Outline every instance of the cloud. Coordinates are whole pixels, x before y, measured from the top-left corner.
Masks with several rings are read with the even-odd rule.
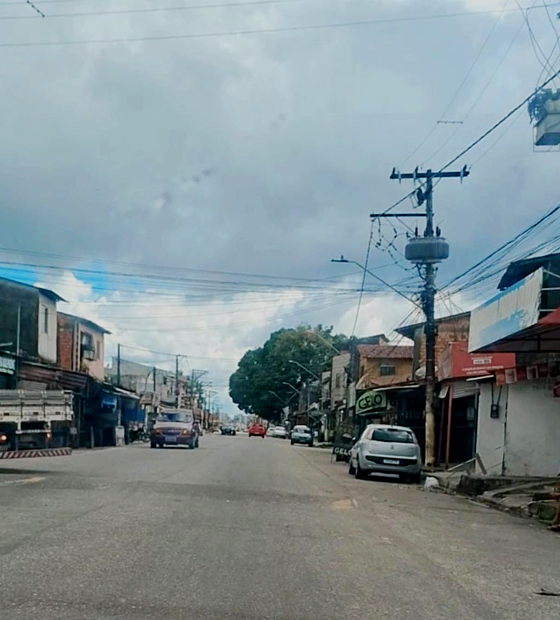
[[[468,0],[349,2],[331,0],[216,9],[0,22],[3,43],[149,37],[305,26],[379,19],[396,20],[378,24],[221,37],[68,46],[1,48],[0,78],[3,88],[3,139],[0,146],[1,247],[97,258],[100,270],[115,270],[115,261],[167,267],[258,273],[322,279],[342,273],[329,260],[341,254],[363,262],[369,227],[369,212],[384,210],[413,187],[387,179],[392,167],[440,166],[473,141],[533,90],[543,70],[525,30],[515,38],[522,20],[518,12],[506,12],[496,25],[497,13],[448,18],[423,19],[443,14],[502,8],[503,2]],[[557,155],[535,155],[531,143],[531,128],[524,111],[456,164],[476,164],[463,184],[451,179],[437,185],[434,197],[436,220],[451,244],[451,258],[439,268],[438,282],[445,281],[515,234],[558,199],[554,185]],[[233,294],[213,285],[207,306],[178,305],[176,313],[208,312],[208,317],[192,317],[181,325],[201,329],[178,336],[164,330],[178,324],[157,305],[154,322],[114,318],[125,306],[101,304],[129,300],[132,314],[146,311],[147,300],[136,294],[137,281],[109,280],[119,291],[100,291],[95,282],[67,282],[78,312],[116,331],[112,343],[121,338],[153,349],[238,357],[245,348],[260,345],[275,327],[304,321],[333,323],[338,330],[352,331],[356,301],[325,297],[313,303],[313,296],[282,298],[267,293],[261,302]],[[408,310],[394,297],[365,299],[356,333],[389,332]],[[530,12],[531,27],[547,56],[557,40],[543,8]],[[369,263],[374,270],[392,259],[375,248]],[[380,272],[393,282],[406,277],[397,266]],[[435,125],[451,102],[445,118],[465,121],[459,126]],[[148,322],[152,332],[125,332],[126,322],[138,327]],[[86,10],[48,5],[48,13]],[[231,369],[224,364],[215,370],[223,383]],[[212,316],[211,312],[236,307],[244,312]],[[434,126],[430,139],[404,162]],[[83,260],[68,259],[67,269],[85,264]],[[106,2],[101,8],[123,9],[122,3]],[[455,99],[451,100],[475,61],[474,67]],[[154,6],[143,0],[135,8]],[[480,48],[495,25],[482,53]],[[402,251],[404,236],[395,243]]]

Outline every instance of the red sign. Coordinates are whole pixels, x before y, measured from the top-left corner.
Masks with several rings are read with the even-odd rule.
[[[515,367],[515,353],[468,353],[468,342],[449,342],[447,348],[441,356],[440,360],[439,377],[440,380],[445,379],[481,376],[486,374],[490,374],[498,370]]]

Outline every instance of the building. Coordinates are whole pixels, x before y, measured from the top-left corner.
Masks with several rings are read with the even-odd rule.
[[[175,373],[152,366],[151,366],[120,358],[112,357],[112,366],[107,371],[113,384],[117,385],[117,380],[120,373],[119,386],[145,397],[150,394],[154,394],[158,404],[167,405],[172,406],[176,404],[176,390],[175,386],[176,380]]]
[[[449,342],[467,342],[469,337],[470,312],[464,312],[454,315],[450,315],[436,319],[436,344],[435,348],[436,368],[441,362],[441,357],[446,350]],[[423,379],[425,375],[425,366],[426,344],[424,330],[425,322],[398,327],[395,331],[401,335],[414,341],[414,351],[412,365],[412,379]]]
[[[512,262],[499,283],[501,292],[473,311],[469,341],[469,352],[480,354],[508,353],[515,355],[515,363],[511,367],[495,371],[479,379],[480,393],[478,404],[477,449],[477,472],[508,476],[556,476],[560,473],[560,255],[556,254]]]
[[[104,328],[89,320],[68,314],[59,312],[57,316],[58,331],[57,338],[57,360],[60,367],[72,371],[83,372],[100,381],[104,381],[104,336],[111,333]]]
[[[377,345],[358,345],[359,367],[359,378],[356,389],[361,390],[404,383],[412,380],[412,366],[414,350],[414,346],[406,346],[383,344]]]
[[[57,363],[57,301],[64,301],[61,297],[51,290],[18,282],[4,278],[0,278],[0,341],[5,349],[28,359],[53,363]]]

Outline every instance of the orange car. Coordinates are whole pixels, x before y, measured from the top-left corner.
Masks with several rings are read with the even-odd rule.
[[[254,436],[252,435],[258,436],[262,436],[260,437],[265,438],[266,434],[266,429],[262,424],[256,423],[254,423],[249,426],[248,433],[249,437]]]

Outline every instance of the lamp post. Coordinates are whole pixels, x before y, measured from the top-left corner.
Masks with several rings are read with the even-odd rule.
[[[315,379],[320,381],[319,377],[308,368],[302,364],[295,360],[294,360],[289,359],[288,362],[289,363],[295,364],[301,368],[305,371],[310,375],[315,378]]]

